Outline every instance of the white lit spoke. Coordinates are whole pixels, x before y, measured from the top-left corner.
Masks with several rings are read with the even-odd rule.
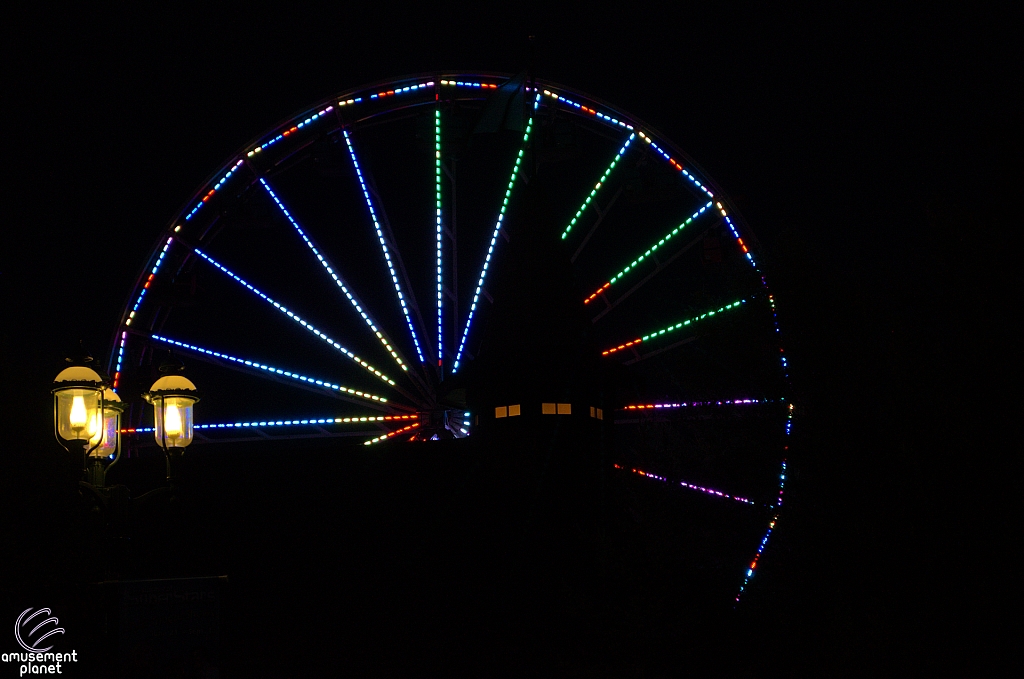
[[[347,394],[358,398],[381,403],[388,403],[388,399],[383,397],[358,390],[328,381],[306,376],[296,372],[288,371],[256,361],[236,357],[228,354],[197,346],[189,343],[155,334],[150,337],[155,340],[193,351],[200,354],[231,362],[239,366],[244,366],[270,374],[292,379],[298,382],[317,386],[343,394]]]
[[[266,295],[197,248],[192,248],[195,253],[232,278],[256,295],[293,320],[307,330],[391,386],[395,386],[395,381],[325,334],[301,318],[296,314]]]
[[[264,178],[260,178],[261,183],[285,216],[292,225],[340,290],[377,338],[394,359],[403,371],[408,371],[407,367],[393,346],[371,318],[364,310],[358,299],[351,293],[351,288],[322,254],[294,218],[285,206],[278,195],[274,192]]]
[[[425,360],[410,314],[408,306],[399,281],[388,245],[378,219],[377,214],[349,135],[347,130],[343,130],[343,135],[359,181],[361,190],[365,199],[383,254],[387,266],[405,319],[420,362],[424,364]]]

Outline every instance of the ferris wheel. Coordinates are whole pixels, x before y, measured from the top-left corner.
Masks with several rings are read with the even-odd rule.
[[[410,77],[362,86],[316,104],[248,144],[211,175],[161,233],[127,299],[107,366],[116,391],[141,392],[167,349],[215,374],[221,398],[207,397],[195,425],[196,444],[249,440],[345,437],[371,447],[392,439],[423,445],[534,418],[581,418],[613,434],[616,472],[747,508],[765,530],[739,591],[752,576],[781,508],[792,407],[776,312],[753,234],[719,186],[671,142],[638,118],[588,95],[545,80],[497,74],[444,73]],[[466,398],[466,382],[476,363],[499,360],[505,350],[518,373],[535,351],[555,367],[575,361],[615,373],[616,389],[588,400],[568,392],[534,400],[528,391],[497,400]],[[143,446],[151,427],[136,410],[127,430]],[[573,332],[580,341],[559,341]]]

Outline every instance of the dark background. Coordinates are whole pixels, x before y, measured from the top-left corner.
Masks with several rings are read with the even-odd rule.
[[[1020,445],[999,440],[994,426],[1006,413],[992,398],[1009,388],[1009,352],[995,344],[989,331],[1013,315],[1001,298],[1020,276],[1000,258],[1019,242],[996,216],[1006,195],[1011,119],[1004,101],[1014,89],[1007,42],[999,37],[1009,19],[995,12],[870,10],[835,2],[797,10],[774,5],[717,11],[679,6],[607,8],[514,5],[485,11],[430,3],[408,9],[363,7],[196,8],[123,6],[117,11],[49,8],[10,22],[5,49],[6,209],[2,266],[4,381],[9,402],[4,451],[5,526],[19,525],[21,508],[37,500],[43,457],[55,455],[48,391],[70,343],[80,338],[103,358],[133,281],[157,236],[201,182],[233,152],[290,114],[332,93],[385,77],[442,69],[517,72],[527,62],[527,36],[534,34],[536,74],[605,99],[649,122],[684,149],[730,193],[756,234],[778,300],[798,407],[791,501],[753,586],[761,590],[744,649],[763,656],[768,670],[838,674],[895,663],[902,669],[981,673],[1007,651],[995,611],[1011,582],[1005,557],[1005,512],[987,512],[978,489],[997,490],[1004,457]],[[16,599],[20,582],[7,580],[5,596]]]

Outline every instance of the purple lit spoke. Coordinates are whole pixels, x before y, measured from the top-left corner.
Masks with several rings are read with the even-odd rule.
[[[365,199],[391,278],[417,354],[420,362],[424,364],[425,360],[410,314],[408,306],[399,281],[388,243],[384,236],[376,211],[353,147],[352,142],[347,130],[342,131],[359,181],[361,190]]]
[[[403,371],[408,371],[407,367],[395,349],[363,308],[346,283],[322,254],[293,217],[278,196],[271,188],[264,178],[260,178],[261,183],[285,216],[316,257],[326,272],[330,275],[334,282],[381,343],[394,359]]]
[[[259,297],[287,316],[307,330],[391,386],[395,386],[395,382],[390,378],[337,342],[301,318],[296,314],[266,295],[197,248],[193,248],[194,252]]]
[[[497,241],[512,193],[520,166],[522,162],[532,129],[533,117],[531,116],[528,121],[523,138],[523,144],[517,155],[492,234],[481,271],[474,293],[469,313],[462,334],[459,346],[453,366],[453,373],[458,370],[476,308],[483,289],[484,282],[496,245]],[[533,110],[537,109],[540,98],[538,94],[534,99]]]
[[[756,505],[756,503],[744,497],[714,489],[690,483],[684,480],[671,481],[666,477],[634,468],[626,468],[614,463],[615,468],[626,470],[649,479],[656,480],[665,483],[672,483],[688,489],[693,490],[724,499],[727,499],[748,505]]]

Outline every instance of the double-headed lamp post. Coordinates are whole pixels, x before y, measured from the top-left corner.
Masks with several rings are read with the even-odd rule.
[[[177,476],[178,462],[185,449],[193,440],[193,413],[194,405],[199,399],[195,385],[188,379],[180,374],[183,368],[180,363],[168,363],[161,366],[160,371],[165,374],[155,382],[148,392],[144,392],[141,397],[154,406],[155,438],[158,445],[164,450],[167,461],[167,478],[173,489]]]
[[[119,439],[120,416],[123,411],[123,405],[101,375],[89,366],[92,357],[67,358],[70,365],[59,373],[55,379],[52,391],[54,403],[54,423],[56,439],[74,456],[73,463],[87,471],[88,482],[95,487],[103,487],[107,468],[116,462],[120,453]]]

